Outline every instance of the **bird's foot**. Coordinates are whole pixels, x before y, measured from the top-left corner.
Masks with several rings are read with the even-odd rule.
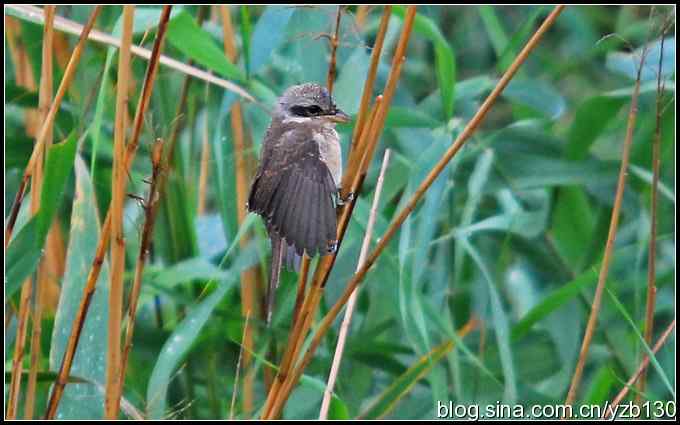
[[[341,191],[339,188],[338,192],[337,201],[337,206],[343,206],[348,203],[351,203],[354,199],[354,192],[349,192],[345,198],[342,197]]]

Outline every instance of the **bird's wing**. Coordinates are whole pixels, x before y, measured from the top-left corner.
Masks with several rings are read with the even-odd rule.
[[[248,209],[261,215],[266,221],[269,228],[285,239],[288,244],[294,245],[299,255],[304,251],[312,258],[317,253],[325,255],[334,249],[336,237],[336,220],[334,196],[337,190],[328,167],[321,159],[317,143],[308,132],[290,131],[281,135],[274,143],[276,147],[269,150],[267,158],[261,164],[251,188],[248,203]]]

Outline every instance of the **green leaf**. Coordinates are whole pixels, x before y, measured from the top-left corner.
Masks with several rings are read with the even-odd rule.
[[[391,412],[402,398],[408,394],[416,383],[430,372],[435,365],[453,348],[454,342],[450,340],[434,348],[429,352],[421,357],[401,375],[368,406],[357,418],[362,420],[373,419],[381,419]]]
[[[136,7],[133,20],[133,34],[138,35],[146,32],[154,28],[158,25],[162,11],[162,7]],[[115,36],[120,36],[122,33],[122,28],[123,22],[121,13],[114,26],[112,33]],[[170,17],[171,19],[183,11],[183,6],[175,6],[171,11]]]
[[[79,157],[75,161],[76,189],[71,218],[71,224],[65,269],[54,325],[49,357],[50,370],[55,371],[59,370],[77,312],[83,295],[83,291],[95,254],[94,248],[98,243],[100,235],[100,227],[93,185],[83,160]],[[102,266],[90,305],[89,313],[85,321],[80,340],[74,359],[71,374],[84,378],[91,382],[66,387],[57,415],[57,419],[97,419],[103,417],[103,396],[97,386],[105,382],[106,367],[105,354],[107,350],[108,315],[109,267],[106,260]]]
[[[453,321],[439,311],[435,309],[432,302],[426,301],[424,304],[426,313],[428,317],[443,335],[450,339],[454,342],[456,350],[462,351],[465,355],[467,360],[487,378],[501,388],[503,387],[503,383],[486,367],[482,361],[467,345],[453,328]]]
[[[604,365],[596,372],[583,399],[583,404],[601,405],[609,400],[609,396],[616,381],[614,373],[609,365]]]
[[[595,141],[602,133],[609,123],[615,118],[626,101],[626,98],[607,96],[597,96],[587,100],[577,108],[576,113],[568,134],[568,143],[566,149],[566,157],[571,160],[580,160],[584,159],[588,156],[590,148]]]
[[[573,280],[567,283],[562,285],[529,311],[518,323],[513,326],[512,333],[512,340],[516,341],[522,338],[537,323],[578,295],[585,287],[596,284],[598,273],[596,267],[592,267],[590,270],[582,274]]]
[[[181,172],[171,173],[167,176],[165,192],[160,200],[160,207],[158,213],[157,225],[154,231],[157,242],[157,246],[167,261],[173,263],[196,256],[198,252],[198,246],[194,215],[196,210],[189,192],[192,188]],[[180,170],[186,153],[177,148],[174,155],[175,169]]]
[[[235,192],[233,141],[229,141],[226,135],[229,134],[229,119],[227,118],[232,105],[237,98],[232,92],[225,92],[221,101],[218,115],[216,121],[214,135],[211,141],[211,148],[215,155],[214,167],[215,179],[217,187],[217,195],[218,207],[222,220],[226,240],[229,241],[233,233],[237,227],[236,220],[236,211],[232,196]]]
[[[180,363],[188,353],[215,308],[234,285],[241,272],[247,265],[241,263],[238,267],[234,265],[227,273],[228,278],[220,282],[215,290],[201,301],[187,313],[185,318],[174,330],[162,347],[150,378],[147,390],[147,409],[151,418],[158,419],[164,417],[167,403],[167,391],[175,371]],[[241,226],[237,235],[220,262],[220,268],[237,245],[241,238],[255,221],[255,215],[249,215]],[[204,288],[204,292],[213,285],[211,280]]]
[[[243,51],[250,58],[248,71],[249,75],[256,74],[267,63],[271,60],[272,52],[285,40],[287,27],[295,8],[288,6],[268,6],[258,20],[249,43],[249,52]],[[241,6],[241,10],[247,9],[247,6]]]
[[[51,146],[48,150],[45,166],[45,172],[41,194],[40,208],[36,215],[17,233],[8,246],[6,257],[5,296],[10,298],[21,285],[25,279],[33,273],[43,253],[43,248],[50,226],[59,206],[59,202],[64,191],[68,177],[72,169],[78,141],[74,133],[72,133],[64,142]]]
[[[566,102],[562,95],[550,84],[546,81],[534,79],[520,79],[516,78],[511,81],[503,92],[503,97],[514,103],[529,107],[537,113],[551,120],[556,120],[564,113],[567,107]]]
[[[497,69],[503,73],[508,68],[520,49],[526,42],[526,41],[536,26],[536,21],[540,15],[544,14],[547,7],[543,6],[544,7],[536,7],[522,25],[505,45],[498,57],[498,64]],[[523,67],[517,72],[521,75],[523,72]]]
[[[440,90],[445,117],[448,120],[453,116],[456,78],[456,65],[454,53],[452,49],[447,42],[440,41],[435,42],[435,59],[436,73]]]
[[[194,257],[172,265],[163,269],[153,277],[155,283],[167,288],[183,283],[195,280],[218,280],[227,278],[227,273],[212,263],[201,257]]]
[[[499,351],[500,360],[505,380],[505,389],[504,400],[510,403],[515,403],[517,399],[517,384],[515,370],[512,353],[510,346],[510,337],[509,321],[503,308],[501,300],[491,274],[478,251],[473,247],[467,239],[461,238],[460,240],[463,247],[477,265],[482,273],[486,282],[491,302],[491,309],[493,326]]]
[[[6,107],[5,120],[5,124],[6,140],[4,153],[5,173],[5,196],[6,208],[14,195],[24,170],[32,153],[35,140],[24,133],[23,126],[23,122],[15,124],[11,118],[8,118],[8,112]]]
[[[363,46],[354,49],[347,60],[338,69],[338,76],[334,86],[333,95],[338,106],[347,114],[354,115],[358,113],[364,85],[370,62],[370,57]],[[389,114],[393,111],[392,107],[388,112],[388,124],[389,122]]]
[[[17,86],[14,81],[5,81],[5,104],[14,104],[21,107],[28,108],[37,108],[39,100],[37,91],[28,91],[25,87]]]
[[[500,57],[508,44],[508,37],[503,28],[501,23],[492,6],[484,5],[478,8],[479,13],[492,45],[497,57]]]
[[[559,189],[553,212],[552,230],[556,249],[574,272],[580,272],[585,264],[587,252],[584,248],[590,246],[595,228],[595,216],[592,210],[585,192],[581,187],[569,186]]]
[[[235,281],[233,278],[220,283],[215,291],[203,300],[197,306],[187,313],[186,317],[175,329],[163,346],[159,354],[148,385],[147,394],[148,411],[150,418],[161,419],[165,415],[167,391],[174,372],[179,364],[190,350],[193,343],[215,308],[233,285]]]
[[[212,36],[200,27],[198,25],[192,16],[183,10],[182,12],[169,21],[166,38],[170,43],[189,58],[226,78],[240,82],[246,79],[244,73],[236,66],[229,61],[222,50],[216,43]]]
[[[239,7],[240,13],[240,26],[241,36],[243,47],[243,57],[245,62],[246,74],[247,78],[250,78],[251,74],[251,53],[250,55],[251,47],[251,41],[252,26],[249,8],[246,4]]]
[[[456,64],[454,51],[445,38],[436,23],[429,18],[421,14],[416,14],[414,22],[414,30],[428,39],[434,44],[435,52],[435,66],[438,83],[440,90],[444,115],[444,119],[448,121],[453,115],[455,95],[456,75]],[[394,6],[393,13],[397,16],[403,19],[405,15],[406,10],[404,6]]]
[[[396,106],[392,106],[388,112],[386,123],[386,127],[397,128],[403,127],[434,128],[440,125],[440,123],[429,115],[421,111],[410,108]]]
[[[639,47],[634,52],[613,52],[608,54],[606,60],[606,68],[614,72],[625,76],[634,80],[637,76],[637,72],[644,50],[647,49],[647,53],[644,57],[645,62],[642,67],[641,81],[656,81],[659,69],[659,62],[661,51],[661,39],[657,39],[646,46]],[[675,37],[669,37],[665,39],[663,47],[663,62],[661,68],[662,78],[667,79],[673,77],[675,72]]]
[[[43,371],[45,372],[38,372],[37,375],[36,380],[38,383],[49,382],[51,383],[57,380],[59,374],[56,372]],[[69,375],[66,380],[69,384],[80,383],[88,383],[89,381],[81,377]],[[21,377],[22,384],[28,383],[29,371],[23,369]],[[5,381],[9,382],[12,374],[11,371],[5,371]]]
[[[640,331],[635,324],[623,305],[609,288],[605,287],[607,293],[617,309],[621,314],[633,330],[636,336],[640,342],[646,354],[649,358],[652,365],[658,374],[673,398],[675,398],[675,391],[667,375],[657,360],[655,355],[652,350],[646,342]]]

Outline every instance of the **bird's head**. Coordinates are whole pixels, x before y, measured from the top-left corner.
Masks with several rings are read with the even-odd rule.
[[[289,87],[279,99],[278,109],[284,121],[307,123],[332,124],[346,122],[350,121],[350,117],[336,106],[331,95],[325,87],[314,83],[307,83]]]

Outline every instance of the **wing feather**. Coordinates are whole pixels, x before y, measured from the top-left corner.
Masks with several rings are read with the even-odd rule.
[[[268,159],[261,163],[251,188],[248,201],[248,209],[262,216],[265,220],[269,229],[285,239],[287,244],[293,246],[299,256],[305,251],[311,258],[318,253],[322,255],[328,254],[328,245],[335,240],[336,226],[335,205],[333,199],[336,189],[331,173],[326,164],[321,160],[317,143],[309,133],[298,129],[277,135],[277,140],[266,140]]]

